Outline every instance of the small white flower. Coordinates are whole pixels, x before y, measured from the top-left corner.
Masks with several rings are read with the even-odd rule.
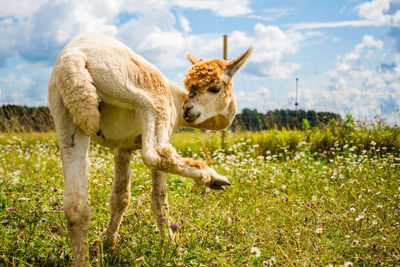
[[[242,197],[240,197],[237,199],[241,202],[243,200]]]
[[[360,214],[359,216],[355,218],[355,221],[358,221],[364,218],[366,216],[364,214]]]
[[[313,195],[311,198],[314,202],[315,201],[317,200],[317,197]]]
[[[353,266],[353,263],[349,261],[347,262],[345,262],[343,266],[346,267]]]
[[[321,234],[323,230],[321,229],[323,228],[317,228],[316,231],[316,233]]]
[[[253,255],[258,258],[259,256],[260,258],[261,253],[260,249],[256,247],[252,247],[250,250],[250,254]]]
[[[356,211],[355,208],[350,208],[350,211],[353,213]]]
[[[378,224],[377,220],[373,220],[371,223],[373,224],[371,225],[377,225]]]

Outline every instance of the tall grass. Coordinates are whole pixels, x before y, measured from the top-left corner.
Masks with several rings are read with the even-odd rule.
[[[400,152],[400,127],[396,125],[392,126],[387,125],[383,120],[364,122],[355,121],[349,113],[343,122],[338,122],[331,120],[329,124],[311,128],[306,120],[303,121],[303,130],[297,130],[275,129],[257,132],[241,132],[229,133],[226,138],[226,147],[221,150],[221,139],[219,132],[210,132],[206,134],[198,130],[193,132],[182,132],[174,135],[171,142],[185,155],[190,155],[194,151],[201,151],[201,142],[207,147],[207,149],[212,152],[217,151],[229,154],[233,151],[247,151],[252,150],[256,151],[258,155],[266,156],[272,154],[278,155],[281,158],[294,155],[299,151],[303,150],[318,156],[330,157],[340,150],[340,153],[346,153],[350,152],[359,154],[367,152],[378,154],[393,153],[398,156]]]

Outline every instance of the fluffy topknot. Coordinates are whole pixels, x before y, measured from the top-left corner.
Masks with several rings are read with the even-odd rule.
[[[194,85],[198,90],[203,91],[210,87],[216,86],[221,79],[221,75],[223,74],[227,67],[227,61],[220,59],[212,59],[210,60],[202,61],[190,67],[185,77],[184,84],[186,88],[189,92]]]

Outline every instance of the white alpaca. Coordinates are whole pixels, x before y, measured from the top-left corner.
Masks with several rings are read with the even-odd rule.
[[[88,249],[86,240],[89,226],[90,210],[88,205],[87,182],[87,158],[89,138],[102,145],[115,148],[115,177],[110,199],[111,215],[105,235],[104,245],[110,247],[115,245],[117,233],[124,212],[129,205],[130,191],[130,159],[132,150],[141,149],[144,163],[151,169],[152,183],[152,209],[158,226],[162,229],[162,217],[166,217],[167,212],[166,171],[193,178],[197,184],[205,185],[215,189],[223,189],[223,185],[230,185],[228,179],[217,174],[215,170],[196,160],[181,158],[169,143],[170,136],[178,127],[193,127],[207,129],[222,129],[228,127],[236,114],[236,105],[232,87],[233,76],[244,64],[252,53],[252,48],[242,55],[229,63],[220,59],[200,61],[188,53],[188,58],[193,64],[185,77],[185,86],[189,92],[180,88],[164,77],[160,72],[144,59],[130,50],[127,46],[114,39],[99,35],[84,35],[74,40],[65,47],[57,60],[49,81],[49,107],[55,123],[62,160],[65,183],[65,193],[64,208],[67,224],[68,234],[73,252],[75,265],[88,265]]]

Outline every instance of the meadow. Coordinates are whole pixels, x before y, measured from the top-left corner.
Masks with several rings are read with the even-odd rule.
[[[270,130],[257,133],[228,133],[224,148],[221,148],[220,133],[200,132],[181,132],[174,135],[171,141],[181,155],[202,159],[228,177],[232,183],[224,192],[195,187],[193,180],[170,174],[167,182],[171,222],[177,236],[176,240],[163,239],[155,226],[150,205],[151,184],[150,171],[143,165],[140,153],[135,151],[131,164],[132,171],[131,202],[121,226],[119,243],[113,251],[102,250],[101,235],[108,222],[109,212],[108,199],[113,178],[113,153],[111,149],[91,144],[88,191],[92,214],[88,240],[90,249],[90,262],[95,266],[125,265],[150,266],[256,266],[306,265],[310,266],[398,265],[400,261],[400,129],[377,123],[367,125],[348,117],[342,124],[334,121],[322,128],[310,128],[305,121],[302,130]],[[0,133],[0,265],[64,266],[72,263],[63,210],[63,176],[55,133],[11,133]]]

